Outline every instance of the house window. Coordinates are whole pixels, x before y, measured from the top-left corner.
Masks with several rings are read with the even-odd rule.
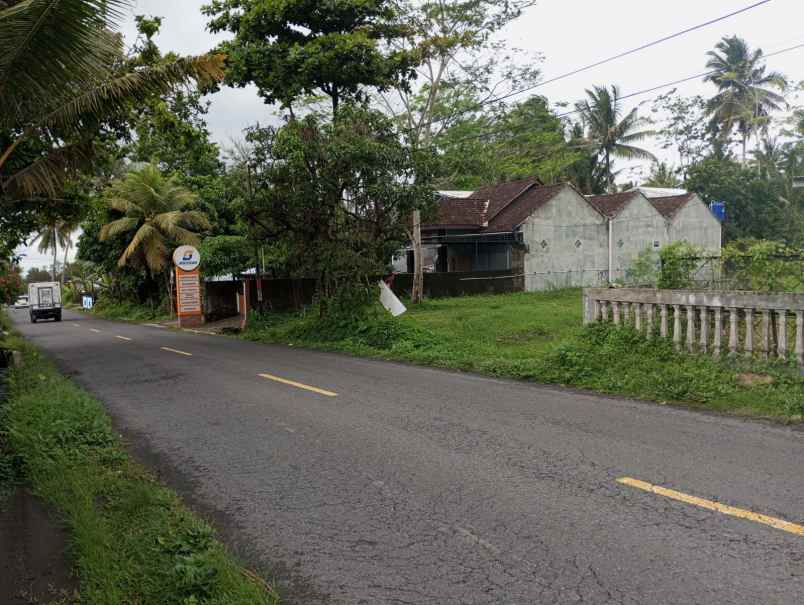
[[[654,240],[653,245],[654,248],[659,248],[660,246],[660,242],[658,240]]]

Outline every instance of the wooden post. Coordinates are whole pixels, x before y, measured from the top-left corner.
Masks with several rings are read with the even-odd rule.
[[[421,234],[421,218],[419,210],[414,210],[413,213],[411,238],[412,242],[414,261],[414,272],[411,296],[411,303],[416,304],[421,302],[423,297],[423,266]]]

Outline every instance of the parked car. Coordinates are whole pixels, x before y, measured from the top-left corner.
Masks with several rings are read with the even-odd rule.
[[[16,309],[23,309],[28,308],[29,304],[28,295],[22,295],[18,297],[13,306]]]
[[[57,282],[39,282],[29,284],[29,289],[28,296],[31,322],[34,323],[40,319],[52,318],[56,321],[61,321],[62,317],[62,310],[60,284]]]

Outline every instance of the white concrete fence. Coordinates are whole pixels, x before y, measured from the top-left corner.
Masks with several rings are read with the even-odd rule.
[[[741,353],[748,357],[787,359],[792,350],[799,365],[804,367],[804,294],[767,294],[751,292],[693,291],[659,290],[628,288],[589,288],[583,290],[584,306],[584,324],[601,321],[630,325],[650,338],[656,335],[673,340],[677,350],[684,348],[690,352],[710,353],[719,358],[727,347],[728,355],[735,356]]]

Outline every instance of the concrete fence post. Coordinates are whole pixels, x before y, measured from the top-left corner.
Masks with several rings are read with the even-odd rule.
[[[682,335],[681,306],[676,304],[677,305],[673,305],[674,311],[674,321],[673,338],[674,346],[677,351],[681,350]]]
[[[668,306],[665,304],[660,304],[660,335],[663,339],[668,337]]]
[[[613,323],[618,326],[621,324],[620,303],[614,300],[611,304],[612,305]]]
[[[729,355],[734,357],[737,353],[738,345],[738,310],[732,306],[729,310]]]
[[[714,318],[715,320],[714,325],[713,348],[713,354],[715,358],[720,357],[722,348],[722,309],[719,307],[714,307]]]
[[[707,353],[708,349],[709,315],[707,307],[701,307],[699,311],[700,317],[700,341],[699,345],[701,353]]]
[[[771,352],[770,342],[771,322],[771,313],[769,309],[762,309],[762,332],[761,355],[762,359],[769,359]]]
[[[647,339],[653,338],[654,326],[654,305],[650,303],[645,304],[646,318],[646,335]]]
[[[804,366],[804,311],[799,309],[796,313],[796,334],[795,349],[798,366]]]
[[[641,332],[642,328],[642,307],[641,303],[634,303],[635,327],[635,331]]]
[[[753,357],[753,332],[754,326],[753,309],[747,308],[745,310],[745,322],[746,328],[744,346],[745,356],[749,359]]]
[[[787,331],[786,322],[787,310],[777,310],[778,322],[778,336],[777,340],[778,344],[778,356],[780,360],[786,360],[787,356]]]
[[[695,349],[695,308],[691,305],[687,305],[686,309],[687,311],[687,334],[686,336],[687,348],[690,353],[694,353]]]

